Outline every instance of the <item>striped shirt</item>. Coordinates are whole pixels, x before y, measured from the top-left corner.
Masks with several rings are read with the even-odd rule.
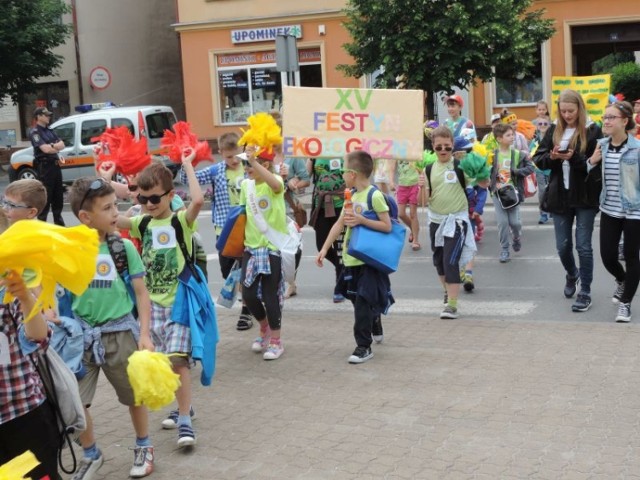
[[[604,156],[603,161],[604,188],[605,192],[604,202],[600,206],[601,211],[612,217],[636,220],[640,220],[640,210],[636,210],[625,212],[622,206],[620,196],[620,167],[621,149],[626,142],[619,146],[609,145],[609,149]]]

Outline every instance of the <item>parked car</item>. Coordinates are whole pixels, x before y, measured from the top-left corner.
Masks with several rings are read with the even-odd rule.
[[[66,160],[61,166],[64,183],[70,183],[78,177],[95,175],[94,162],[92,152],[95,142],[91,140],[99,136],[108,127],[127,126],[137,139],[142,134],[147,136],[149,153],[155,156],[161,156],[164,162],[175,175],[180,167],[163,154],[160,144],[165,129],[171,129],[176,122],[176,118],[171,106],[140,106],[138,107],[109,107],[69,116],[55,122],[50,126],[65,144],[65,148],[60,153]],[[37,178],[33,163],[33,146],[15,152],[11,157],[9,173],[10,181],[27,178]]]

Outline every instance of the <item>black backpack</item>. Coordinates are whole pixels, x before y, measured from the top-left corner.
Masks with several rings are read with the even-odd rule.
[[[458,178],[460,184],[464,191],[466,188],[466,182],[463,170],[459,167],[460,161],[454,158],[454,170]],[[432,190],[431,179],[430,177],[433,165],[433,162],[425,167],[425,175],[429,185],[430,193]]]
[[[136,305],[137,301],[135,293],[128,270],[128,260],[123,239],[119,233],[110,233],[112,234],[107,234],[105,238],[109,252],[114,262],[117,272],[125,283],[126,286],[134,305],[132,313],[136,318],[138,317],[137,306]]]
[[[192,247],[190,255],[187,247],[182,226],[176,214],[173,214],[171,218],[171,224],[176,234],[176,239],[183,255],[186,265],[198,282],[208,281],[207,268],[207,262],[206,255],[201,245],[196,241],[195,237],[192,237]],[[143,239],[147,228],[152,218],[150,215],[145,215],[142,219],[138,227],[141,239]],[[198,266],[204,275],[204,279],[202,279],[194,265]]]

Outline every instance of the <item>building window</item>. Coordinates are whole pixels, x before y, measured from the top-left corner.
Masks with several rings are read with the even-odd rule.
[[[538,100],[542,99],[544,94],[543,79],[543,69],[542,46],[538,46],[535,63],[531,71],[531,76],[527,77],[509,77],[500,75],[500,67],[496,66],[496,76],[493,82],[495,99],[495,104],[499,106],[510,105],[520,105],[535,104]]]
[[[213,97],[218,99],[218,108],[221,124],[245,124],[248,117],[258,112],[269,112],[275,110],[279,110],[282,103],[282,84],[286,76],[276,70],[274,51],[216,55],[217,76],[217,94]],[[299,58],[301,77],[304,77],[304,84],[316,86],[319,78],[321,86],[320,48],[299,50]]]

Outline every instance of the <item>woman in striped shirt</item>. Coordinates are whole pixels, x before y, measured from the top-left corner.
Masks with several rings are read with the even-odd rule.
[[[617,322],[628,323],[631,319],[630,305],[640,281],[640,260],[639,256],[640,244],[640,141],[631,135],[635,130],[632,105],[627,102],[616,102],[606,107],[603,119],[603,131],[606,137],[599,141],[598,146],[588,161],[588,169],[602,162],[603,187],[600,199],[601,222],[600,229],[600,244],[601,256],[604,266],[615,277],[616,287],[611,301],[618,304]],[[624,256],[626,271],[618,259],[618,242],[624,232]]]

